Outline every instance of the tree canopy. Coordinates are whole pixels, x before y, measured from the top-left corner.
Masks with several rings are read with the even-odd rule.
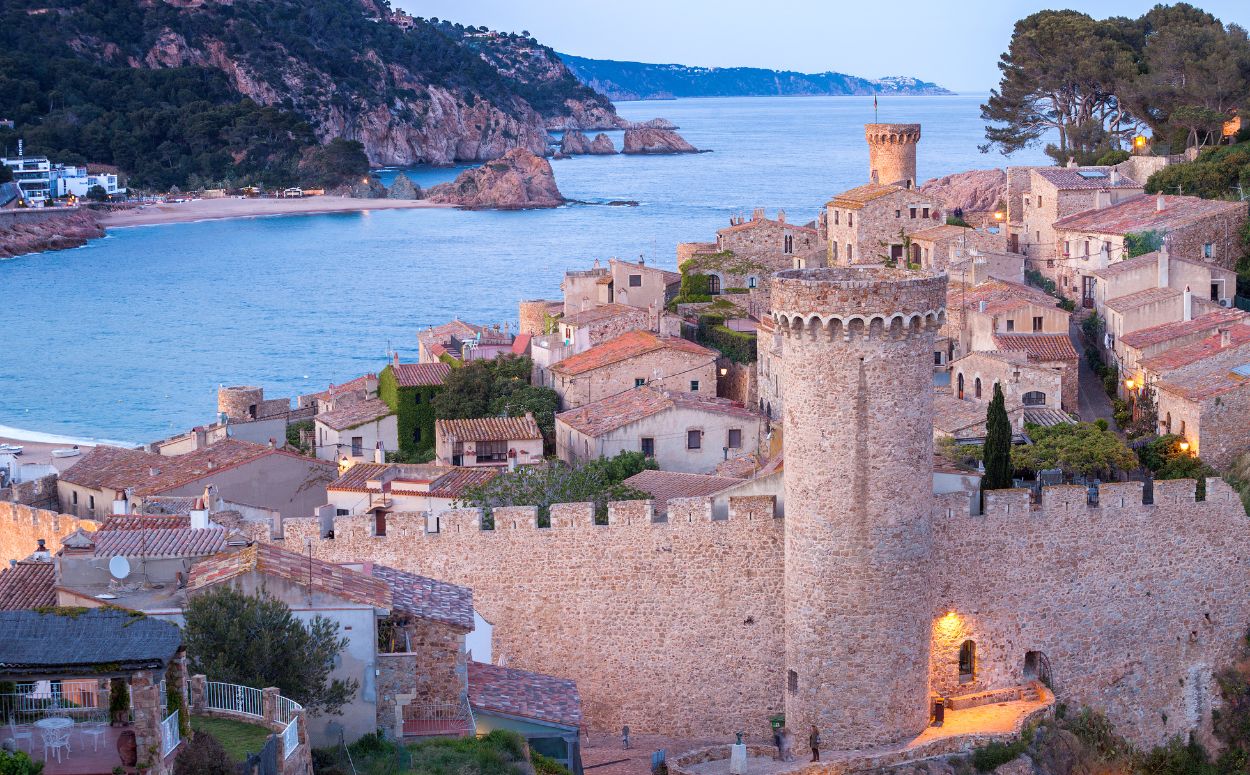
[[[553,389],[529,384],[532,362],[528,357],[504,356],[491,359],[474,360],[452,369],[444,383],[444,388],[432,401],[436,419],[462,419],[486,417],[520,417],[531,412],[549,445],[554,442],[554,415],[559,406],[559,396]]]
[[[1036,472],[1047,469],[1059,468],[1065,474],[1110,479],[1119,471],[1129,471],[1137,467],[1138,459],[1117,434],[1097,424],[1084,422],[1046,427],[1029,424],[1025,430],[1034,443],[1013,447],[1011,463],[1015,469]]]
[[[1005,408],[1005,400],[1000,383],[995,382],[993,396],[987,410],[987,434],[984,447],[983,460],[985,471],[982,481],[982,489],[989,490],[1011,488],[1013,484],[1012,453],[1012,433],[1011,424]]]

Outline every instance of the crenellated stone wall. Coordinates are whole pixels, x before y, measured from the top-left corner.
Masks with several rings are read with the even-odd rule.
[[[23,560],[37,549],[39,539],[45,539],[47,550],[54,553],[60,549],[61,539],[80,528],[89,531],[97,530],[100,524],[93,520],[83,519],[49,510],[36,508],[18,503],[0,501],[0,564],[6,565],[11,560]]]

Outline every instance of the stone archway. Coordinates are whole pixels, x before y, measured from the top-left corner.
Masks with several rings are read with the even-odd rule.
[[[1026,680],[1036,680],[1047,686],[1051,686],[1051,669],[1049,661],[1045,654],[1039,651],[1029,651],[1025,654],[1023,675]]]

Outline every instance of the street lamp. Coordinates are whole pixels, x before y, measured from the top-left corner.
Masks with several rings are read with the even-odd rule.
[[[1187,453],[1190,448],[1190,443],[1186,440],[1182,440],[1179,444],[1179,449],[1183,452]]]
[[[1131,378],[1127,378],[1124,383],[1127,390],[1132,391],[1136,386],[1136,382]]]
[[[1133,138],[1133,147],[1135,152],[1140,153],[1145,149],[1147,138],[1141,135],[1138,135]]]

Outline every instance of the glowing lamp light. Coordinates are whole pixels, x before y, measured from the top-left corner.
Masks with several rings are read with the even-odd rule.
[[[720,370],[720,375],[722,376],[726,376],[728,372],[728,368],[724,367],[723,366]]]
[[[1190,448],[1190,443],[1187,441],[1182,441],[1179,443],[1179,447],[1182,452],[1188,452]]]
[[[338,468],[340,475],[346,473],[353,465],[353,463],[347,455],[343,455],[338,462]]]
[[[1138,150],[1144,149],[1147,141],[1145,136],[1140,135],[1136,135],[1133,140],[1133,147]]]
[[[1136,384],[1133,379],[1130,378],[1125,380],[1125,386],[1128,390],[1132,390],[1135,388]]]
[[[948,637],[952,637],[960,632],[962,628],[962,620],[958,613],[950,611],[937,620],[936,624],[936,628],[939,633]]]
[[[994,212],[994,216],[995,220],[1000,221],[1004,220],[1005,214],[1000,210]]]

